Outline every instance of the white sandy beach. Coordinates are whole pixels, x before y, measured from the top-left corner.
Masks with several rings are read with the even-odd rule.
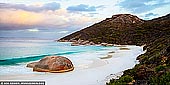
[[[14,73],[10,75],[0,75],[0,80],[45,80],[47,85],[105,85],[106,81],[108,81],[108,76],[112,74],[115,74],[124,70],[131,68],[137,63],[136,58],[139,55],[143,53],[143,51],[142,47],[136,46],[127,46],[125,47],[131,49],[129,50],[124,50],[116,49],[118,50],[107,49],[109,53],[110,52],[115,51],[115,53],[111,53],[112,57],[111,57],[104,59],[100,59],[100,57],[104,57],[104,55],[103,55],[99,56],[101,54],[99,53],[87,53],[78,55],[74,55],[76,56],[74,58],[70,58],[71,62],[72,60],[75,67],[75,68],[73,71],[64,73],[44,73],[32,72],[32,69],[28,68],[26,68],[23,64],[23,68],[19,70],[18,68],[18,72],[17,71],[16,69],[16,74]],[[21,74],[17,73],[23,71],[21,70],[23,69],[27,69],[25,70],[31,73]],[[87,57],[91,57],[92,58],[87,58]],[[105,55],[105,56],[109,55],[107,54]],[[68,58],[71,56],[67,56]],[[97,54],[97,58],[96,55],[96,54]],[[81,56],[83,57],[80,57]]]

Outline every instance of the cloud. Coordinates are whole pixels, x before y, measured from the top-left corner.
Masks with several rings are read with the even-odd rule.
[[[16,24],[21,25],[35,25],[39,23],[43,20],[43,15],[39,13],[30,12],[22,10],[16,10],[4,9],[0,9],[0,15],[1,13],[0,19],[0,23],[3,24],[9,24],[14,25]]]
[[[98,14],[100,13],[88,13],[89,15],[89,17],[93,17]]]
[[[27,31],[32,32],[39,32],[39,29],[33,28],[35,29],[27,29]]]
[[[139,0],[141,1],[137,0],[131,0],[133,1],[129,0],[125,0],[117,4],[119,6],[122,8],[132,12],[133,13],[142,13],[150,11],[155,9],[159,7],[161,7],[165,5],[170,5],[170,1],[166,0]]]
[[[0,20],[0,30],[7,29],[14,29],[12,30],[18,29],[22,29],[39,28],[48,28],[46,29],[55,28],[71,28],[75,27],[76,28],[80,28],[90,24],[91,23],[93,23],[98,20],[91,17],[86,16],[79,13],[71,13],[69,12],[65,9],[59,9],[54,11],[50,10],[48,10],[40,12],[35,12],[18,9],[14,9],[16,10],[10,8],[6,9],[2,8],[4,9],[0,9],[0,15],[1,13]]]
[[[157,16],[159,14],[149,13],[144,15],[146,16],[144,17],[150,17]]]
[[[70,5],[67,9],[67,10],[75,12],[75,11],[82,12],[93,12],[97,10],[99,8],[105,7],[103,5],[97,6],[91,6],[83,4],[79,4],[81,5],[71,6]]]
[[[57,33],[64,34],[70,32],[68,31],[61,31]]]
[[[39,3],[39,5],[35,4],[37,5],[32,5],[18,4],[14,4],[4,3],[0,3],[0,8],[3,9],[1,8],[7,9],[11,8],[12,9],[19,9],[23,10],[28,11],[38,12],[46,10],[52,10],[52,11],[60,9],[60,4],[55,2],[50,2],[52,3],[48,3],[40,5]]]

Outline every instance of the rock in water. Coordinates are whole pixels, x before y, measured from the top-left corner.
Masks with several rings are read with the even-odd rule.
[[[60,56],[46,56],[46,57],[42,59],[38,62],[35,62],[27,64],[27,67],[29,67],[33,68],[33,71],[44,72],[49,72],[58,73],[72,71],[74,68],[72,63],[68,58]]]

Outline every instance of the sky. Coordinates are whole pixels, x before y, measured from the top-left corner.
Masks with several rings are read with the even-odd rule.
[[[89,26],[95,23],[99,22],[116,14],[131,14],[136,15],[141,18],[145,20],[148,20],[169,14],[170,10],[170,0],[0,0],[0,37],[34,37],[45,38],[56,39],[64,36]]]

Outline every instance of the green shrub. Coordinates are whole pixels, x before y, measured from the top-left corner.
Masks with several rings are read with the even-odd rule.
[[[128,83],[132,81],[133,79],[131,76],[127,75],[122,77],[121,77],[119,81],[122,82]]]
[[[119,80],[115,79],[110,80],[110,82],[105,84],[108,85],[118,85],[127,84],[131,82],[132,82],[133,78],[131,76],[128,75],[124,76],[123,76],[118,79]]]
[[[149,81],[150,85],[170,85],[170,72],[168,72],[163,75],[159,77],[152,77]]]
[[[155,70],[157,72],[161,71],[165,69],[165,66],[160,65],[156,67]]]

